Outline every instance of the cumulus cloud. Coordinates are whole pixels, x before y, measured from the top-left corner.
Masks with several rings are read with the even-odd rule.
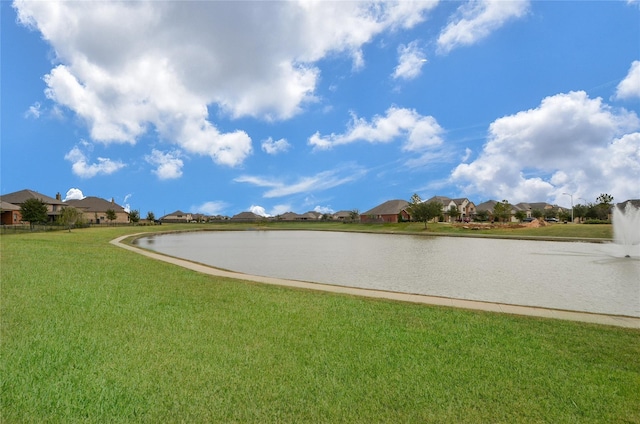
[[[263,141],[261,146],[263,151],[265,151],[267,154],[274,155],[288,151],[291,146],[287,141],[287,140],[283,138],[275,141],[270,137]]]
[[[279,204],[272,207],[270,215],[275,216],[280,215],[292,210],[292,208],[290,204]]]
[[[313,2],[299,1],[277,2],[104,2],[94,3],[15,0],[14,5],[20,23],[40,32],[55,53],[57,65],[45,76],[46,96],[74,113],[85,122],[94,141],[136,144],[141,135],[152,129],[187,152],[210,156],[215,163],[230,166],[240,165],[252,151],[250,137],[243,131],[220,132],[209,116],[209,106],[214,105],[222,112],[234,118],[248,116],[269,120],[287,119],[301,112],[305,104],[314,100],[320,71],[314,64],[329,55],[344,54],[352,56],[355,68],[364,66],[362,47],[380,33],[398,28],[410,28],[423,20],[426,12],[438,2]]]
[[[197,213],[201,213],[207,215],[221,215],[228,206],[227,202],[219,201],[209,201],[198,205],[192,206],[191,210]]]
[[[109,175],[116,172],[126,166],[125,164],[119,161],[113,161],[107,158],[98,157],[96,163],[89,163],[89,159],[85,153],[77,146],[76,146],[65,155],[65,159],[72,162],[72,172],[76,175],[82,178],[91,178],[97,175]]]
[[[640,61],[636,61],[632,62],[631,66],[627,75],[619,84],[617,87],[615,97],[618,99],[623,99],[640,98]]]
[[[523,17],[529,9],[529,1],[521,0],[514,1],[494,0],[479,0],[467,2],[458,8],[457,15],[442,31],[437,39],[438,52],[447,53],[460,46],[472,45],[485,38],[494,31],[503,26],[506,22]]]
[[[84,194],[83,193],[80,189],[76,188],[70,188],[66,193],[66,195],[63,201],[74,200],[81,200],[85,198]]]
[[[152,172],[157,175],[160,180],[175,179],[182,176],[182,169],[184,164],[181,158],[180,152],[176,151],[171,151],[165,153],[155,149],[153,149],[150,155],[145,156],[145,159],[149,164],[158,167]]]
[[[335,211],[329,206],[323,206],[317,205],[313,210],[316,212],[323,214],[333,214]]]
[[[410,80],[419,76],[424,65],[427,61],[423,51],[419,48],[418,43],[415,41],[406,45],[402,45],[398,48],[399,62],[392,75],[393,79],[401,79]]]
[[[595,198],[599,192],[610,192],[617,198],[637,197],[640,177],[640,148],[638,132],[640,121],[635,113],[620,109],[614,109],[598,98],[590,99],[584,91],[556,95],[545,98],[537,108],[497,119],[489,127],[488,141],[475,161],[458,165],[452,172],[451,180],[456,183],[467,193],[474,193],[515,202],[549,199],[556,202],[561,201],[563,192],[576,193],[576,197]]]
[[[41,105],[39,102],[35,102],[35,103],[31,105],[24,115],[27,119],[28,118],[32,117],[36,119],[40,117],[41,113]]]
[[[270,217],[271,215],[267,213],[264,207],[257,205],[251,205],[249,209],[249,211],[257,215],[264,217]]]
[[[265,187],[269,189],[262,195],[266,198],[273,198],[302,193],[308,193],[326,190],[338,186],[354,181],[362,177],[367,172],[360,168],[350,168],[347,170],[330,170],[321,172],[312,176],[300,177],[298,180],[291,183],[286,183],[279,179],[275,178],[269,178],[245,175],[234,179],[235,182],[246,183],[261,187]]]
[[[423,116],[411,109],[392,107],[386,111],[386,116],[374,116],[370,123],[354,114],[346,132],[342,134],[331,134],[323,137],[318,131],[308,139],[308,143],[316,150],[323,150],[330,149],[336,146],[361,141],[372,143],[388,143],[399,139],[403,140],[403,150],[411,152],[419,152],[440,145],[443,141],[441,137],[443,130],[433,116]]]

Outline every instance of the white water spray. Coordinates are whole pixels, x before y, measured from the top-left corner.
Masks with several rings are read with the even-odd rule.
[[[640,208],[635,207],[631,202],[627,202],[623,209],[617,206],[613,208],[613,223],[614,241],[618,244],[622,245],[626,257],[630,257],[632,246],[640,244]]]

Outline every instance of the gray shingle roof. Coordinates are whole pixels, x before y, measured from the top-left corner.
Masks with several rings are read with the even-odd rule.
[[[62,201],[56,199],[34,191],[27,189],[7,194],[0,196],[1,201],[19,205],[25,202],[26,200],[36,198],[34,199],[39,199],[46,204],[53,205],[65,205]]]
[[[117,204],[98,197],[89,196],[82,199],[74,199],[68,200],[64,203],[77,208],[83,210],[87,212],[104,212],[110,209],[114,210],[116,212],[125,212],[124,208]]]
[[[409,206],[409,202],[399,199],[394,200],[390,200],[379,205],[361,214],[362,215],[390,215],[397,214],[404,210]]]

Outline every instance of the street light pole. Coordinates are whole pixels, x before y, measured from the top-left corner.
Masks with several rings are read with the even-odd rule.
[[[570,196],[571,202],[571,217],[572,225],[574,222],[574,215],[573,198],[573,194],[567,193],[563,193],[563,195],[567,195]]]

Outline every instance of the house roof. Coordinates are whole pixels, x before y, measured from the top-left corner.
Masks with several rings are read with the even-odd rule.
[[[245,211],[235,215],[230,219],[235,220],[255,220],[263,218],[263,217],[254,213],[249,211]]]
[[[525,202],[521,202],[516,205],[518,208],[525,211],[530,210],[540,210],[542,211],[546,209],[557,207],[545,202],[533,202],[529,203]]]
[[[177,210],[164,216],[160,218],[160,220],[164,219],[168,217],[173,217],[191,215],[180,210]]]
[[[445,206],[449,204],[452,200],[451,198],[444,196],[434,196],[429,199],[425,200],[424,203],[435,202],[439,202],[443,204]]]
[[[65,205],[62,201],[56,199],[34,191],[27,189],[7,194],[0,196],[1,201],[19,205],[30,199],[39,199],[46,204],[53,205]]]
[[[409,204],[409,202],[399,199],[394,200],[390,200],[383,203],[361,214],[362,215],[393,215],[397,214],[406,209]]]
[[[343,210],[342,210],[333,214],[333,217],[336,218],[347,218],[351,217],[351,211]]]
[[[617,207],[621,209],[625,208],[627,203],[631,203],[634,207],[639,208],[640,208],[640,199],[629,199],[627,200],[616,204]]]
[[[485,211],[493,212],[495,205],[499,202],[495,200],[488,200],[488,201],[481,203],[478,205],[476,205],[476,211]]]
[[[98,197],[91,196],[81,199],[72,199],[65,202],[62,204],[67,204],[70,206],[84,210],[86,212],[104,212],[110,209],[114,210],[116,212],[126,212],[123,207],[119,205],[112,201],[108,201]]]
[[[20,207],[14,204],[6,202],[2,200],[1,202],[0,200],[0,211],[13,211],[20,210]]]

